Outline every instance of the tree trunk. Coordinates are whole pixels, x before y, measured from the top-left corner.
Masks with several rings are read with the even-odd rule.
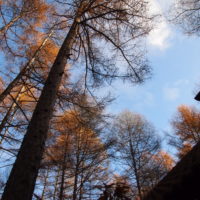
[[[81,174],[81,178],[80,183],[81,181],[79,189],[80,190],[79,195],[79,200],[82,200],[83,192],[83,185],[84,187],[83,182],[83,174]],[[91,189],[90,191],[90,194],[89,195],[91,200]]]
[[[77,190],[78,178],[77,170],[78,170],[76,167],[76,173],[75,174],[74,181],[73,194],[73,198],[71,199],[76,200],[77,198]]]
[[[41,197],[41,200],[44,200],[44,198],[46,190],[47,184],[49,173],[49,168],[48,166],[44,179],[44,184]]]
[[[8,121],[9,120],[13,120],[8,118],[10,118],[10,116],[12,119],[14,116],[14,115],[17,110],[16,103],[14,102],[13,101],[9,109],[3,119],[0,125],[0,135],[1,133],[0,146],[1,144],[5,138],[7,133],[8,128],[6,129],[4,134],[1,134],[3,130],[4,129],[6,124]],[[22,85],[17,94],[15,98],[16,100],[17,101],[18,101],[21,95],[20,96],[21,91],[22,93],[24,89],[24,86]],[[11,114],[12,113],[12,118]]]
[[[61,181],[60,189],[59,200],[63,200],[64,192],[64,186],[65,174],[66,166],[65,168],[64,163],[62,167]]]
[[[60,192],[59,196],[59,200],[63,200],[64,198],[63,199],[64,195],[63,196],[64,193],[64,184],[65,178],[66,164],[67,150],[67,146],[68,148],[67,142],[68,142],[66,138],[65,145],[65,146],[63,158],[62,168],[61,181]]]
[[[78,152],[75,153],[77,153],[76,158],[76,164],[74,178],[73,193],[72,199],[75,200],[77,199],[77,191],[78,177],[79,173],[78,172],[80,164],[79,155],[79,142],[80,142],[78,138]]]
[[[60,85],[62,76],[68,59],[69,59],[71,49],[73,45],[78,29],[78,21],[76,17],[69,31],[53,65],[50,71],[42,92],[36,107],[34,111],[33,115],[20,149],[16,160],[11,172],[2,196],[2,200],[31,200],[33,194],[35,183],[40,165],[45,145],[45,139],[46,141],[49,126],[49,122],[52,115],[58,89]]]
[[[58,168],[57,176],[56,177],[54,189],[53,196],[53,200],[56,200],[58,198],[56,197],[57,191],[57,186],[58,188],[57,184],[58,186],[59,172],[60,172]]]
[[[142,199],[142,195],[140,182],[139,177],[138,170],[136,164],[135,157],[134,156],[134,152],[131,140],[129,142],[132,159],[132,162],[133,166],[136,179],[137,188],[138,190],[139,198]]]
[[[8,94],[10,94],[11,90],[15,87],[20,79],[24,76],[27,71],[31,66],[34,62],[36,58],[36,57],[41,50],[45,45],[46,43],[53,33],[53,32],[52,30],[44,40],[40,46],[35,52],[32,57],[29,61],[22,69],[19,73],[14,79],[6,88],[0,95],[0,103],[5,99]]]

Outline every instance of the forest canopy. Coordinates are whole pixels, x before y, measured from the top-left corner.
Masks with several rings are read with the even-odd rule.
[[[131,106],[127,111],[114,112],[108,112],[108,106],[117,98],[107,92],[109,86],[117,87],[128,82],[131,86],[140,88],[142,84],[147,83],[152,76],[153,67],[149,61],[147,51],[148,36],[156,29],[155,24],[163,17],[152,11],[152,2],[143,0],[27,0],[0,0],[0,111],[0,196],[2,200],[63,199],[81,200],[85,199],[94,200],[128,199],[142,200],[169,172],[175,164],[175,155],[171,155],[162,148],[163,138],[151,121],[142,114],[134,111]],[[178,150],[177,154],[180,159],[192,149],[199,141],[199,110],[185,105],[178,107],[176,116],[171,120],[172,127],[171,131],[175,139],[169,139],[169,143]],[[191,0],[177,1],[172,13],[174,17],[173,23],[179,24],[186,33],[198,35],[198,20],[199,2]]]

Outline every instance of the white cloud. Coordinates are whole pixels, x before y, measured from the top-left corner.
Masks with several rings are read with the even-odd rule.
[[[173,87],[165,87],[163,90],[165,99],[171,101],[177,100],[178,99],[180,95],[180,91],[179,88]]]
[[[163,88],[163,95],[166,100],[170,101],[174,101],[181,97],[182,101],[184,96],[190,96],[190,93],[187,92],[189,91],[184,88],[189,88],[193,87],[190,85],[191,83],[189,80],[185,79],[179,79],[175,81],[170,83],[166,83],[166,84]]]
[[[121,101],[124,103],[123,106],[131,105],[131,107],[138,108],[136,109],[141,108],[145,107],[146,108],[153,107],[155,104],[155,98],[152,92],[147,90],[146,88],[139,86],[134,86],[127,84],[122,84],[119,82],[115,84],[115,87],[113,87],[113,91],[112,91],[118,98],[119,102]]]
[[[172,32],[165,18],[164,19],[164,16],[160,17],[159,21],[155,22],[154,28],[150,33],[148,39],[148,43],[152,46],[156,47],[160,49],[164,49],[168,47],[169,45],[169,40],[172,34]],[[162,15],[163,13],[163,11],[160,5],[157,0],[149,0],[150,6],[150,14],[158,14]]]
[[[185,79],[179,79],[181,80],[177,80],[174,84],[176,86],[181,86],[179,87],[184,86],[185,86],[189,84],[189,80]]]
[[[165,48],[169,47],[169,43],[168,39],[170,38],[171,32],[166,23],[164,21],[160,23],[159,27],[154,28],[150,33],[148,39],[150,45],[158,47],[160,49],[167,49]]]

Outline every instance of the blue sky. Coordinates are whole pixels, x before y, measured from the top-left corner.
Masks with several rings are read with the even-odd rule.
[[[162,21],[157,25],[155,30],[150,35],[147,42],[148,55],[153,71],[153,75],[151,80],[147,80],[143,85],[135,86],[118,82],[112,85],[110,91],[118,98],[108,107],[108,111],[116,114],[127,109],[144,115],[147,119],[153,123],[157,130],[163,137],[165,136],[164,132],[167,131],[170,133],[170,121],[175,113],[178,106],[182,104],[193,105],[200,108],[200,104],[194,100],[195,91],[200,90],[200,38],[194,37],[189,37],[184,35],[175,27],[168,24],[164,17]],[[164,0],[160,1],[151,0],[153,4],[152,10],[161,12],[166,10],[168,4],[164,3]]]

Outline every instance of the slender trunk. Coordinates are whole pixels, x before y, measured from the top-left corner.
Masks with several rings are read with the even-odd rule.
[[[65,178],[66,164],[67,150],[67,145],[68,147],[67,142],[68,142],[66,139],[66,142],[64,152],[63,159],[62,168],[61,181],[60,192],[59,196],[59,200],[63,200],[64,198],[63,199],[64,195],[64,184]]]
[[[10,107],[3,119],[0,125],[0,133],[2,136],[1,135],[0,146],[1,144],[5,138],[7,133],[7,131],[6,129],[4,134],[1,134],[3,130],[4,129],[7,122],[10,117],[12,112],[13,112],[12,119],[14,115],[17,110],[16,108],[16,104],[17,103],[13,102]],[[22,85],[18,92],[15,98],[16,98],[16,101],[18,101],[21,95],[20,96],[21,91],[22,93],[24,89],[24,85],[23,87]],[[12,120],[11,118],[10,120]]]
[[[139,198],[142,199],[141,185],[140,184],[139,176],[137,167],[134,155],[134,152],[131,140],[129,142],[132,159],[132,162],[133,166],[136,179],[137,188],[138,190]]]
[[[89,198],[92,199],[92,181],[90,181],[90,189]]]
[[[0,95],[0,102],[2,102],[11,91],[17,84],[20,79],[24,76],[27,71],[31,66],[34,62],[39,52],[40,52],[47,42],[52,35],[53,33],[53,32],[52,30],[44,40],[40,46],[35,52],[32,57],[22,69],[17,76],[13,80]]]
[[[53,195],[53,200],[56,200],[57,187],[58,183],[59,175],[59,170],[58,170],[55,182],[54,190]]]
[[[77,170],[78,170],[76,166],[76,170],[74,180],[73,194],[73,198],[71,199],[76,200],[77,198],[77,189],[78,179],[78,175]]]
[[[80,164],[80,156],[79,158],[80,154],[80,147],[81,149],[80,144],[81,146],[80,142],[81,143],[79,136],[77,139],[77,148],[78,148],[76,152],[76,164],[75,169],[74,180],[73,193],[72,200],[76,200],[77,198],[77,191],[78,187],[77,186],[78,182],[78,178],[80,166],[81,162]]]
[[[44,185],[41,197],[41,200],[44,200],[45,193],[46,191],[47,183],[49,172],[49,167],[48,167],[46,172],[44,181]]]
[[[64,192],[64,187],[65,173],[66,168],[63,163],[62,169],[61,180],[60,191],[59,196],[59,200],[63,200]]]
[[[15,107],[16,104],[13,102],[10,107],[3,119],[0,125],[0,136],[1,134],[0,145],[1,145],[3,141],[6,137],[7,133],[7,130],[4,130],[6,131],[2,134],[3,129],[4,129],[7,122],[10,117],[10,116],[12,112]]]
[[[81,182],[80,187],[79,200],[82,200],[83,192],[83,185],[84,187],[83,183],[84,185],[83,178],[83,174],[81,174]],[[90,198],[91,200],[91,195]]]
[[[36,107],[34,111],[33,115],[20,149],[16,160],[11,172],[2,196],[2,200],[31,200],[33,194],[35,183],[40,165],[43,153],[48,130],[49,126],[49,122],[52,115],[58,89],[60,85],[62,76],[68,59],[69,59],[71,49],[73,45],[78,29],[78,21],[76,17],[73,23],[63,44],[51,69]]]

